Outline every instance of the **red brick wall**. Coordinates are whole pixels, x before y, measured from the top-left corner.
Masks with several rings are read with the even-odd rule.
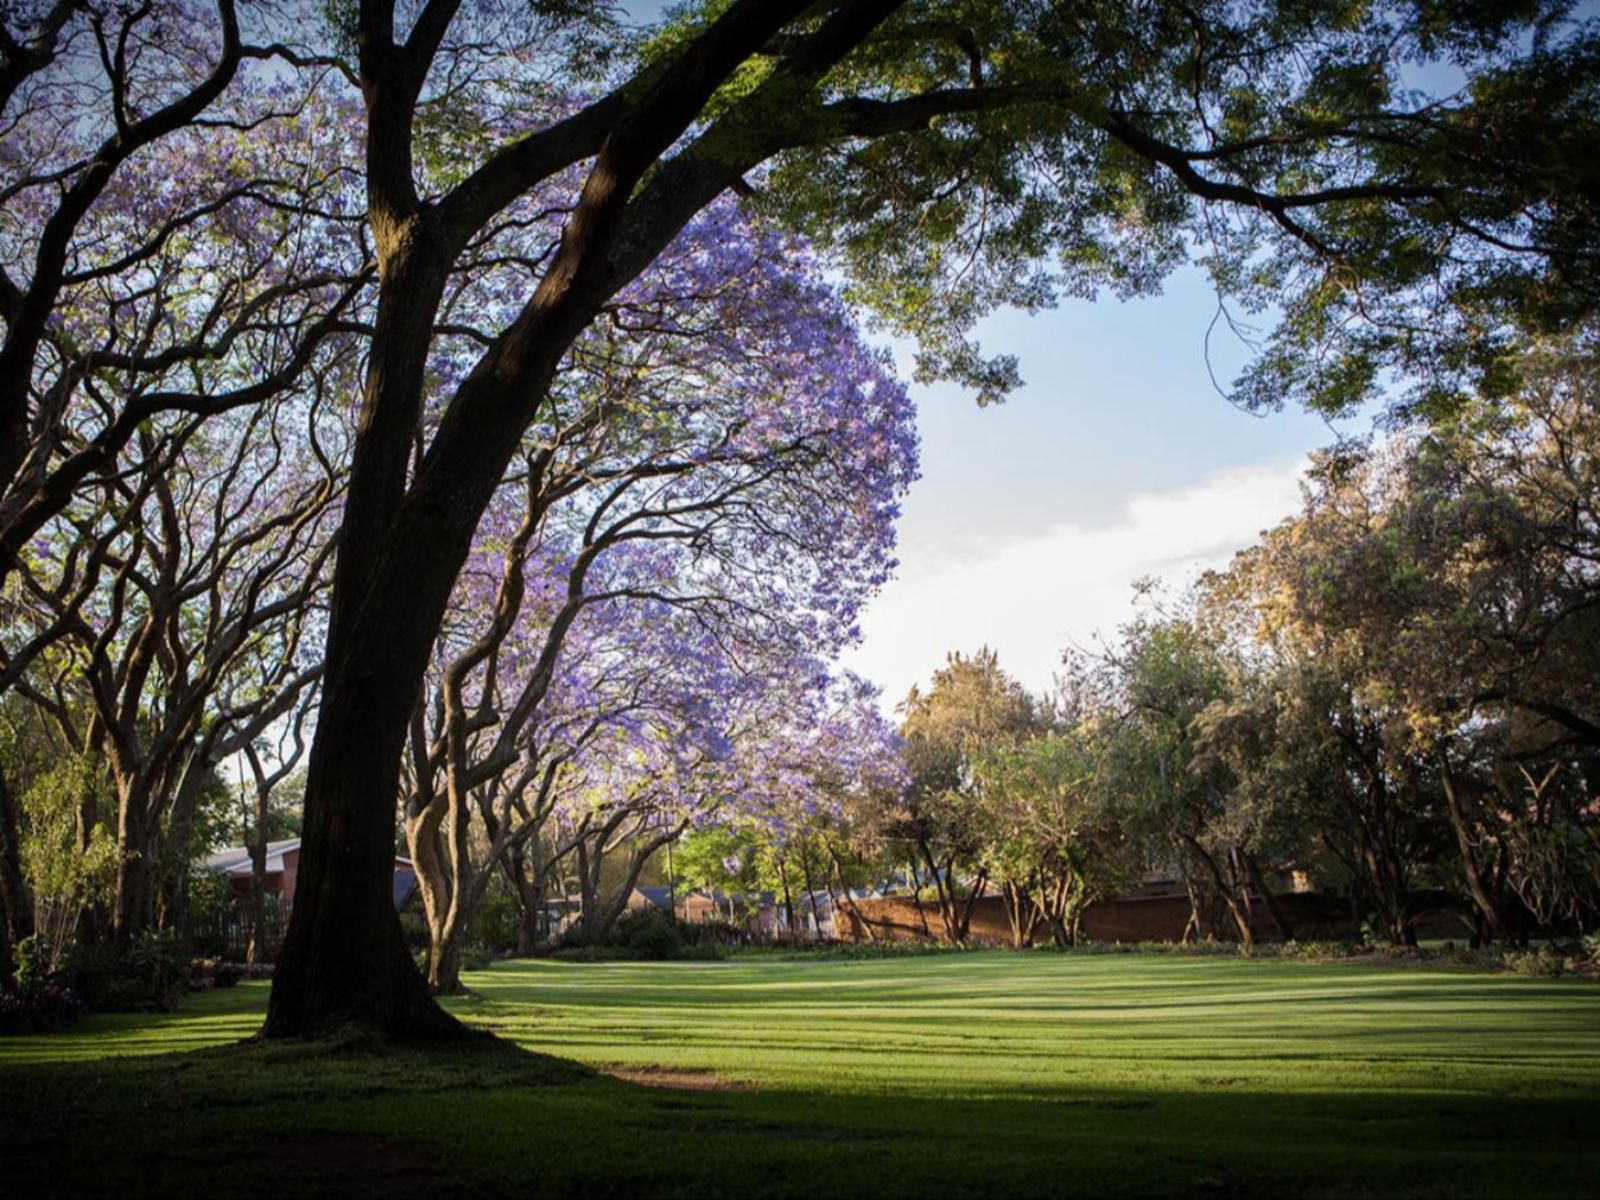
[[[1087,906],[1082,918],[1082,933],[1091,940],[1106,942],[1179,941],[1191,913],[1186,896],[1100,901]],[[1345,901],[1335,896],[1316,893],[1293,893],[1274,897],[1297,940],[1348,940],[1358,936]],[[942,925],[936,903],[925,901],[919,905],[905,896],[857,901],[856,906],[881,938],[910,939],[941,935]],[[973,939],[1010,943],[1012,935],[1000,895],[987,895],[974,905],[969,933]],[[1218,905],[1206,915],[1216,938],[1233,941],[1238,934],[1227,912]],[[1251,930],[1258,940],[1275,940],[1279,934],[1264,905],[1256,905]],[[841,909],[841,936],[866,938],[865,930],[858,933],[855,916]],[[1040,928],[1035,935],[1040,940],[1048,938],[1048,930]]]

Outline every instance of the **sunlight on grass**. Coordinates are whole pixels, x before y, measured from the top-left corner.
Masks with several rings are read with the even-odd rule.
[[[193,996],[180,1014],[92,1018],[68,1035],[0,1041],[0,1085],[37,1098],[38,1113],[16,1115],[23,1173],[46,1170],[49,1133],[90,1119],[126,1130],[128,1162],[193,1161],[197,1179],[216,1139],[252,1147],[340,1128],[419,1145],[485,1194],[518,1192],[533,1161],[551,1189],[718,1194],[994,1195],[1058,1190],[1066,1177],[1085,1195],[1242,1191],[1361,1194],[1572,1194],[1600,1168],[1600,989],[1581,982],[1352,964],[993,952],[885,961],[738,961],[687,964],[508,962],[467,977],[474,994],[449,1003],[461,1017],[529,1050],[627,1072],[627,1081],[566,1076],[542,1059],[496,1064],[399,1055],[365,1061],[252,1047],[153,1059],[162,1052],[220,1046],[255,1032],[266,1002],[264,983]],[[120,1180],[113,1161],[72,1165],[107,1186]],[[157,1142],[138,1115],[154,1103],[170,1113]],[[261,1181],[305,1182],[292,1166],[268,1165]]]

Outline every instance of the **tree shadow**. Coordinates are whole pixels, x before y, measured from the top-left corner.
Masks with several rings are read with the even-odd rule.
[[[366,1044],[245,1044],[174,1055],[0,1069],[0,1149],[10,1194],[143,1194],[211,1189],[224,1174],[230,1195],[472,1195],[782,1196],[1281,1195],[1582,1195],[1600,1175],[1600,1087],[1548,1079],[1517,1098],[1447,1090],[1273,1089],[1228,1073],[1144,1088],[1049,1086],[989,1092],[980,1083],[953,1081],[947,1096],[919,1092],[715,1088],[700,1074],[638,1068],[630,1079],[611,1078],[572,1062],[487,1039],[463,1045],[399,1049]]]

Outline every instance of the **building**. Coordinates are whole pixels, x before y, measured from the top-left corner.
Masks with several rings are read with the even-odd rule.
[[[301,846],[301,839],[286,839],[268,842],[266,848],[265,893],[270,896],[278,898],[286,912],[293,899]],[[249,897],[253,870],[250,847],[230,847],[207,856],[198,864],[201,870],[226,876],[231,882],[235,896],[242,900]],[[395,908],[402,908],[414,892],[416,884],[413,862],[397,855],[394,860],[393,895]]]

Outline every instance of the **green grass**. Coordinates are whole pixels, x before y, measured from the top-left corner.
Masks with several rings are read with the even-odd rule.
[[[1225,1194],[1296,1195],[1593,1195],[1600,1175],[1600,988],[1580,982],[1401,967],[1172,957],[1019,955],[1000,952],[869,961],[636,964],[505,963],[467,979],[477,995],[453,1007],[522,1048],[384,1054],[358,1048],[229,1046],[258,1023],[265,984],[200,995],[171,1017],[94,1017],[64,1036],[0,1040],[0,1167],[8,1195],[115,1193],[133,1179],[140,1192],[223,1188],[231,1195],[408,1194],[922,1196]],[[585,1069],[618,1069],[674,1086],[645,1086]]]

